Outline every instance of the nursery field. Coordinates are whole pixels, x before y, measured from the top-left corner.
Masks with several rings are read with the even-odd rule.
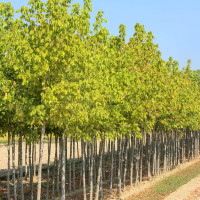
[[[29,0],[28,6],[23,6],[15,12],[21,16],[14,19],[14,9],[10,3],[0,3],[0,143],[0,199],[32,199],[73,199],[96,200],[122,197],[122,195],[145,182],[150,182],[155,178],[199,157],[200,144],[200,70],[193,71],[189,68],[192,60],[188,59],[186,67],[180,70],[178,62],[171,57],[166,61],[162,59],[161,52],[153,41],[154,37],[151,31],[146,32],[143,25],[137,23],[134,27],[135,31],[126,44],[126,26],[120,23],[118,36],[110,35],[109,30],[102,25],[108,21],[103,16],[104,12],[100,11],[95,15],[96,20],[91,29],[90,20],[90,14],[92,10],[91,0],[83,0],[83,6],[70,0],[49,0],[45,3],[40,0]]]

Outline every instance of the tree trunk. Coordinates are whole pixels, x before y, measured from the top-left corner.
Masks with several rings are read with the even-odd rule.
[[[75,190],[75,138],[73,138],[73,190]]]
[[[93,170],[94,178],[94,182],[96,185],[96,156],[97,158],[96,151],[96,144],[97,140],[95,136],[94,141],[94,158],[93,163],[94,161],[93,166]]]
[[[31,200],[33,200],[33,174],[32,165],[31,158],[32,160],[31,155],[31,142],[29,145],[29,169],[30,183],[31,196]]]
[[[93,145],[91,142],[90,146],[91,152],[91,162],[90,177],[90,200],[94,199],[93,198]]]
[[[105,180],[105,142],[102,144],[104,144],[103,148],[102,161],[102,168],[103,172],[102,170],[103,180]]]
[[[55,135],[55,156],[54,161],[53,172],[53,176],[52,180],[53,178],[52,183],[52,200],[53,200],[54,196],[54,192],[55,182],[55,172],[57,164],[57,135]]]
[[[25,180],[27,180],[27,170],[28,172],[27,167],[27,140],[26,138],[25,147]]]
[[[61,173],[62,177],[62,185],[61,189],[62,193],[61,199],[64,200],[65,200],[65,131],[64,129],[62,136],[62,175]]]
[[[140,139],[136,138],[136,152],[137,150],[136,157],[136,180],[135,185],[138,185],[139,173],[139,156],[140,158],[139,153],[139,140]]]
[[[122,148],[121,142],[122,142],[121,138],[118,138],[118,145],[119,151],[118,156],[119,158],[118,163],[119,161],[118,172],[118,194],[122,193],[121,192],[121,146]]]
[[[107,152],[108,158],[108,169],[109,173],[108,177],[110,178],[110,174],[111,176],[110,171],[110,139],[108,139],[108,154]]]
[[[86,189],[85,174],[85,143],[82,138],[82,145],[83,159],[83,192],[84,200],[86,200]]]
[[[144,138],[141,139],[140,152],[141,152],[140,155],[140,184],[142,181],[142,169],[143,155],[143,140]],[[143,135],[141,136],[144,136],[144,132]]]
[[[20,167],[20,151],[19,138],[19,133],[18,135],[18,163],[17,176],[17,195],[19,192],[19,187],[20,177],[19,173]]]
[[[46,200],[48,200],[49,192],[49,168],[50,160],[51,148],[51,144],[52,132],[50,136],[48,139],[48,156],[47,171],[47,183],[46,196]]]
[[[12,134],[12,157],[13,171],[13,179],[14,193],[14,200],[17,200],[16,190],[15,175],[15,136],[13,131]]]
[[[65,180],[67,180],[67,173],[68,175],[67,170],[67,163],[68,165],[67,160],[67,146],[68,142],[67,141],[67,137],[65,137],[65,173],[66,171],[65,176]]]
[[[98,200],[99,194],[100,179],[101,171],[102,156],[103,146],[103,142],[105,141],[101,141],[100,144],[99,158],[98,171],[97,183],[96,188],[95,200]]]
[[[20,149],[20,184],[21,196],[21,200],[24,200],[23,183],[23,173],[22,169],[23,171],[22,166],[22,134],[20,131],[19,135],[19,139]]]
[[[36,145],[35,136],[34,138],[34,142],[33,146],[34,144],[33,153],[33,157],[32,155],[33,159],[33,166],[34,172],[34,176],[36,176]]]
[[[110,196],[112,196],[112,187],[113,173],[113,143],[116,141],[113,142],[112,140],[111,145],[111,170],[110,183]]]
[[[133,167],[134,153],[134,140],[135,140],[134,136],[131,136],[131,157],[130,172],[130,183],[131,189],[133,186]]]
[[[59,198],[60,196],[60,187],[59,186],[60,180],[59,176],[60,178],[59,174],[60,175],[61,159],[61,148],[62,150],[61,145],[61,138],[60,135],[58,141],[59,139],[59,144],[58,142],[59,146],[59,158],[58,162],[57,175],[57,192]]]
[[[116,166],[117,164],[116,161],[117,163],[116,158],[116,152],[115,148],[116,144],[116,138],[114,141],[114,177],[116,177]]]
[[[41,180],[42,166],[42,162],[43,150],[43,146],[45,131],[45,120],[43,120],[43,123],[41,133],[40,148],[40,153],[39,162],[38,177],[37,193],[37,200],[40,200],[41,198]]]
[[[71,136],[70,138],[70,154],[69,167],[69,192],[71,192],[71,166],[72,152],[72,140],[73,140]]]
[[[165,135],[164,148],[164,165],[163,172],[165,173],[167,169],[167,142],[166,133]]]
[[[157,155],[157,174],[159,177],[160,171],[160,135],[161,137],[160,132],[158,132],[158,137],[157,150],[158,148]]]
[[[101,168],[100,173],[101,174],[100,177],[100,196],[101,198],[99,199],[103,200],[103,188],[102,181],[103,177],[102,172],[103,174],[102,169],[103,171],[102,164],[103,164],[102,161],[104,159],[101,159],[100,168]],[[104,143],[103,150],[105,147],[105,141]],[[104,153],[106,151],[103,151],[103,155]]]
[[[192,159],[193,161],[194,153],[193,155],[194,149],[194,133],[195,132],[191,131],[191,138],[192,142],[191,140],[192,146]]]
[[[150,134],[147,135],[148,141],[147,139],[148,145],[148,157],[147,161],[148,171],[148,182],[150,180],[151,176],[150,165],[151,151],[151,137],[152,135],[150,131]]]
[[[127,138],[126,148],[125,153],[125,162],[124,175],[123,186],[123,190],[125,193],[125,188],[126,178],[127,164],[127,156],[129,143],[129,139]]]
[[[154,141],[153,144],[154,145],[153,150],[153,174],[155,177],[156,173],[156,132],[154,131],[152,136]]]
[[[10,187],[9,189],[10,181],[10,130],[8,130],[8,165],[7,180],[7,199],[10,200],[10,189],[9,191]]]

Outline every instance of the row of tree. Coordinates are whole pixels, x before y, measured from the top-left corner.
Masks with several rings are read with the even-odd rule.
[[[0,3],[0,10],[0,103],[0,129],[2,137],[8,131],[8,137],[12,136],[14,145],[15,135],[19,135],[19,146],[22,146],[22,136],[29,146],[30,169],[34,166],[30,156],[34,156],[35,149],[31,149],[31,142],[34,148],[35,142],[40,141],[40,157],[38,173],[37,199],[41,199],[41,178],[44,135],[53,135],[60,140],[61,149],[60,160],[57,155],[53,166],[58,166],[58,171],[61,167],[58,160],[62,161],[62,199],[65,199],[65,177],[67,164],[72,159],[66,159],[66,138],[72,138],[73,144],[77,141],[82,141],[82,155],[80,171],[82,177],[84,192],[84,199],[86,199],[86,189],[85,171],[95,171],[96,175],[89,172],[90,188],[93,188],[91,181],[95,179],[97,183],[96,194],[98,200],[99,190],[102,186],[101,174],[106,163],[113,170],[111,155],[116,155],[115,161],[120,162],[117,169],[118,179],[118,190],[120,194],[121,188],[122,169],[124,169],[124,175],[123,179],[125,185],[127,165],[131,165],[129,174],[133,173],[133,166],[134,154],[138,163],[138,153],[143,156],[143,149],[147,152],[145,158],[150,170],[152,137],[156,137],[158,152],[170,153],[166,149],[174,137],[184,135],[184,131],[188,132],[187,142],[192,138],[196,141],[195,146],[197,152],[199,148],[198,133],[195,138],[192,131],[198,131],[200,116],[198,71],[194,72],[190,70],[190,59],[186,68],[180,71],[177,62],[170,57],[166,63],[161,57],[161,53],[153,42],[154,37],[151,31],[147,33],[143,25],[135,24],[135,32],[127,44],[125,41],[126,29],[124,25],[119,25],[119,36],[111,36],[108,30],[101,24],[107,20],[102,18],[103,12],[97,13],[93,31],[91,31],[89,20],[92,9],[91,0],[85,0],[82,9],[78,3],[71,4],[71,0],[49,0],[45,3],[39,0],[30,0],[28,3],[29,7],[23,6],[16,12],[21,14],[19,19],[14,19],[14,10],[10,3]],[[98,161],[88,161],[85,156],[85,141],[91,143],[87,146],[91,153]],[[21,190],[21,197],[23,200],[23,182],[22,157],[19,156],[19,162]],[[108,160],[104,163],[104,153],[105,140],[109,140],[110,150]],[[174,144],[180,157],[180,149],[184,154],[185,144],[190,149],[190,143],[183,143],[181,148],[179,142]],[[111,150],[116,140],[119,142],[115,152]],[[158,169],[160,160],[156,157],[158,164],[153,166],[153,170]],[[31,184],[33,175],[30,170],[30,188],[34,188]],[[94,144],[100,142],[98,154]],[[160,151],[161,139],[165,148]],[[148,137],[152,131],[156,132],[155,136]],[[8,174],[8,200],[9,198],[9,172]],[[143,141],[146,134],[145,144],[147,147],[143,148]],[[8,170],[10,167],[10,156],[8,156]],[[126,161],[128,152],[131,163]],[[136,155],[132,152],[136,145]],[[165,171],[168,166],[165,161]],[[75,158],[74,160],[74,172],[75,174]]]

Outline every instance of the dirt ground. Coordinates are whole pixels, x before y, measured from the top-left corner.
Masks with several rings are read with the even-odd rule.
[[[148,188],[152,187],[156,182],[168,177],[200,161],[200,156],[195,159],[192,160],[192,161],[181,164],[176,168],[159,176],[160,177],[154,177],[149,181],[144,181],[140,184],[132,189],[127,190],[126,192],[121,194],[120,196],[122,200],[131,200],[131,196],[139,193],[146,190]],[[198,199],[200,200],[200,174],[199,176],[193,179],[186,184],[182,186],[177,190],[169,195],[169,196],[164,199],[167,200],[194,200]]]
[[[158,177],[154,177],[149,181],[144,181],[137,186],[132,188],[128,186],[126,187],[126,191],[123,193],[121,193],[120,198],[125,200],[126,199],[131,199],[131,196],[140,192],[141,192],[155,184],[156,182],[174,174],[179,171],[186,168],[195,163],[200,161],[200,155],[199,157],[191,161],[192,162],[182,164],[175,169],[172,170],[163,174]],[[165,200],[191,200],[198,199],[200,200],[200,174],[198,177],[193,179],[186,184],[182,186],[176,191],[170,194]],[[0,144],[0,177],[2,175],[1,174],[5,174],[7,170],[7,161],[8,163],[7,156],[7,147],[2,144]],[[46,143],[44,144],[43,157],[43,164],[47,164],[48,154],[48,144]],[[53,142],[51,149],[51,162],[55,161],[54,160],[55,150],[55,145]],[[39,144],[37,144],[36,147],[36,159],[37,165],[39,162]],[[18,153],[18,145],[16,145],[15,150],[15,164],[17,167]],[[25,165],[25,143],[23,143],[23,165]],[[67,154],[69,158],[70,152],[70,144],[69,141],[67,147],[68,147]],[[79,141],[78,146],[79,151],[79,155],[80,157],[81,149],[81,144]],[[77,148],[76,146],[76,152],[75,157],[77,158],[78,157]],[[12,157],[11,159],[11,167],[12,165]],[[12,150],[11,148],[11,152],[12,154]],[[28,156],[28,151],[27,154]]]

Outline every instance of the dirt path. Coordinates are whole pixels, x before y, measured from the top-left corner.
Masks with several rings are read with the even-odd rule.
[[[187,183],[182,186],[174,192],[172,193],[166,198],[164,200],[195,200],[199,197],[200,200],[200,174],[199,176],[191,180]]]
[[[144,191],[148,188],[152,187],[156,182],[168,177],[200,161],[200,156],[195,159],[189,162],[181,164],[181,165],[176,168],[157,177],[153,177],[152,180],[148,181],[144,181],[137,186],[132,188],[131,189],[128,185],[126,192],[121,194],[120,197],[123,200],[129,200],[133,199],[130,197],[132,196],[139,193]],[[183,190],[180,189],[181,187],[178,190],[171,194],[169,198],[166,198],[166,200],[191,200],[195,199],[196,200],[198,196],[200,200],[200,176],[196,177],[198,178],[193,179],[186,184],[184,186]],[[179,199],[179,195],[181,195],[180,197]],[[194,199],[193,197],[194,195]]]

